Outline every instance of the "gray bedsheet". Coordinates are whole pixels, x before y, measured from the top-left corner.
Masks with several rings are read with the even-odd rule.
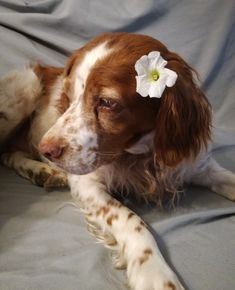
[[[155,37],[162,41],[172,50],[176,51],[200,72],[203,87],[213,106],[215,113],[215,123],[224,130],[223,136],[216,140],[218,144],[215,156],[224,166],[235,172],[235,146],[228,146],[235,144],[235,44],[235,0],[188,1],[140,0],[22,0],[0,0],[0,73],[4,74],[11,69],[25,65],[28,61],[37,60],[53,65],[63,65],[67,55],[93,37],[104,31],[124,31],[144,33]],[[69,192],[55,192],[48,193],[24,180],[8,169],[0,167],[0,290],[103,290],[124,289],[125,277],[124,272],[113,269],[107,250],[95,243],[93,238],[88,234],[81,214],[69,204],[70,198]],[[181,198],[177,207],[172,210],[161,210],[129,202],[144,218],[151,226],[166,258],[181,278],[188,290],[235,290],[235,204],[207,190],[196,188],[189,188]]]

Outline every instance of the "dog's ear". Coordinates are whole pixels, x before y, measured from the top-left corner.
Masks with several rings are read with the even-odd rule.
[[[76,77],[76,75],[75,71],[78,65],[82,60],[83,59],[86,52],[86,51],[85,47],[83,47],[79,49],[73,52],[73,53],[68,59],[65,65],[63,73],[63,87],[64,93],[65,91],[67,95],[70,96],[73,94],[73,86],[70,85],[73,84]]]
[[[63,74],[65,78],[69,77],[72,71],[72,69],[78,57],[79,53],[79,51],[75,51],[68,59],[65,65],[64,72]]]
[[[164,89],[165,91],[160,100],[160,105],[156,120],[154,143],[156,162],[165,166],[173,167],[180,163],[184,159],[192,159],[199,153],[202,148],[207,146],[207,143],[210,139],[211,119],[211,107],[205,96],[195,83],[193,79],[193,71],[186,62],[181,59],[178,55],[170,53],[172,54],[168,58],[168,68],[175,71],[178,75],[177,81],[173,87]]]
[[[65,92],[69,95],[70,85],[71,81],[71,77],[72,69],[76,61],[77,57],[77,53],[76,52],[71,55],[66,63],[65,68],[64,66],[63,77],[63,88]]]

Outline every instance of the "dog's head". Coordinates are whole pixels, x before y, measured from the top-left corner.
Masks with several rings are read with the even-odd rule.
[[[45,134],[39,146],[40,151],[48,158],[56,164],[69,172],[77,174],[85,174],[94,170],[102,165],[110,163],[122,154],[145,154],[151,151],[157,163],[167,166],[174,167],[185,159],[193,159],[206,144],[210,137],[210,129],[211,115],[210,106],[202,91],[198,88],[193,79],[193,71],[185,61],[176,54],[171,52],[160,42],[148,36],[128,34],[113,34],[109,33],[98,37],[73,54],[66,66],[64,72],[64,92],[69,98],[71,103],[69,107],[52,128]],[[178,77],[174,86],[165,88],[161,98],[142,97],[136,91],[136,76],[135,65],[137,60],[153,51],[159,51],[161,55],[167,62],[167,68],[177,73]]]

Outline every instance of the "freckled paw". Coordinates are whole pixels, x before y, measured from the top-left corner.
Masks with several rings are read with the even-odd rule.
[[[28,175],[32,182],[33,183],[39,186],[43,187],[48,191],[53,189],[54,188],[63,188],[68,187],[68,183],[66,174],[62,172],[58,171],[54,171],[56,170],[49,168],[45,167],[47,168],[43,168],[38,172],[33,172],[31,169],[28,173]]]
[[[63,172],[59,172],[49,176],[43,186],[44,186],[45,189],[49,191],[50,190],[54,188],[64,188],[68,187],[68,182],[66,174],[62,173]]]
[[[146,258],[144,262],[141,258],[133,262],[131,266],[129,264],[127,272],[129,285],[132,290],[185,290],[179,281],[176,276],[170,269],[163,261],[154,261],[154,258],[147,259]]]
[[[32,183],[37,185],[43,187],[47,180],[51,175],[51,173],[46,171],[46,170],[43,169],[38,172],[33,172],[33,170],[29,169],[31,170],[25,170],[28,175],[28,176],[32,182]]]

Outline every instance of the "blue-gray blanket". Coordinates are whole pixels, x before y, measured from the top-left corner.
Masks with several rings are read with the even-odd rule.
[[[98,34],[107,31],[124,31],[148,34],[163,42],[172,50],[177,52],[196,68],[200,74],[203,87],[214,108],[216,125],[224,131],[223,137],[217,140],[217,149],[214,153],[216,158],[221,164],[235,172],[235,149],[230,138],[235,126],[235,0],[199,0],[195,1],[183,0],[27,0],[0,0],[0,71],[1,75],[12,69],[21,67],[30,61],[38,60],[51,65],[63,65],[66,58],[70,53]],[[0,172],[0,290],[103,290],[124,289],[125,277],[124,272],[113,269],[107,250],[95,243],[93,238],[88,234],[81,214],[67,203],[71,200],[68,192],[56,192],[48,193],[17,176],[14,172],[1,167]],[[181,198],[177,207],[172,210],[161,210],[138,205],[133,205],[137,210],[152,227],[157,239],[166,259],[177,272],[188,290],[235,290],[235,208],[234,203],[207,190],[196,188],[189,188]]]

